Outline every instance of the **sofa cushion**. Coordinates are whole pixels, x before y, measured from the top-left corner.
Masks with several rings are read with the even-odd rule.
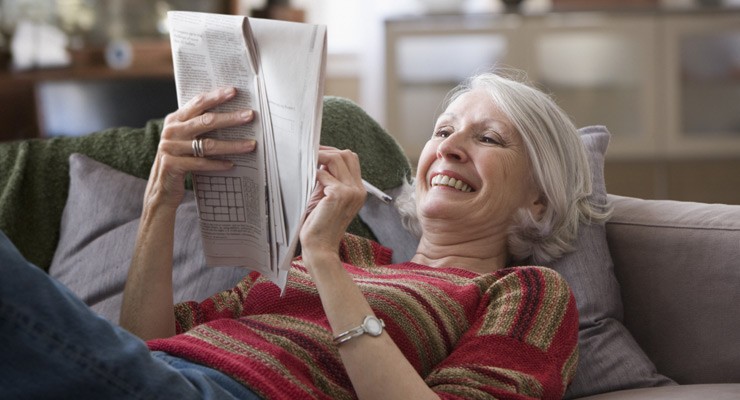
[[[62,215],[60,239],[48,273],[68,287],[96,312],[110,321],[117,324],[124,285],[132,255],[141,212],[146,180],[123,173],[80,154],[71,154],[70,159],[70,194]],[[193,192],[188,191],[177,213],[175,228],[175,238],[173,280],[175,301],[202,300],[215,293],[234,286],[248,271],[240,268],[202,268],[205,264]]]
[[[740,384],[705,384],[703,385],[685,385],[664,387],[623,390],[597,395],[585,397],[578,400],[694,400],[698,399],[717,400],[735,400],[740,399]]]
[[[670,201],[649,200],[612,196],[615,212],[607,227],[608,238],[615,264],[615,271],[621,285],[625,311],[625,323],[660,371],[680,383],[699,383],[740,382],[740,262],[740,206]]]
[[[615,277],[604,226],[581,224],[575,246],[577,250],[562,257],[551,266],[564,276],[573,290],[579,310],[579,341],[580,359],[575,379],[566,393],[566,399],[622,389],[668,385],[674,384],[671,380],[657,373],[655,366],[640,348],[622,322],[622,304],[619,285]],[[394,250],[394,262],[409,260],[415,252],[418,240],[402,227],[397,211],[375,199],[369,199],[360,212],[361,217],[382,244]],[[592,171],[593,195],[597,203],[606,204],[607,197],[603,174],[604,157],[607,149],[610,135],[607,129],[602,126],[581,128],[580,133],[587,152]],[[394,196],[401,190],[397,188],[385,192]]]

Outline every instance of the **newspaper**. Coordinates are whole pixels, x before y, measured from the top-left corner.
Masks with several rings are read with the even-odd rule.
[[[326,54],[326,26],[207,13],[171,11],[168,16],[178,102],[181,107],[196,95],[216,88],[235,87],[238,95],[232,100],[216,108],[216,113],[250,108],[256,111],[254,122],[248,125],[212,131],[202,136],[224,139],[254,139],[257,143],[256,152],[228,157],[236,166],[228,172],[199,172],[192,175],[207,266],[241,266],[258,271],[283,289],[297,244],[300,227],[304,219],[308,201],[314,186],[321,125]]]

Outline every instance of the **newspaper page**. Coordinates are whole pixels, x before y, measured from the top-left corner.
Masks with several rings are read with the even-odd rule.
[[[189,12],[169,12],[169,22],[178,101],[181,106],[197,94],[217,88],[230,86],[237,87],[237,98],[213,110],[219,112],[248,108],[256,111],[255,122],[244,126],[212,131],[203,136],[230,139],[250,138],[257,141],[257,150],[249,154],[230,157],[236,166],[231,171],[216,173],[194,173],[193,177],[207,266],[242,266],[258,271],[283,288],[297,243],[299,231],[314,182],[321,121],[326,44],[326,30],[324,26],[249,18],[241,16]]]
[[[314,187],[322,117],[326,52],[326,26],[307,24],[250,18],[254,40],[257,45],[268,99],[275,146],[276,162],[267,164],[277,166],[285,213],[285,228],[289,245],[278,248],[279,271],[287,273],[298,241],[298,236],[310,195]]]

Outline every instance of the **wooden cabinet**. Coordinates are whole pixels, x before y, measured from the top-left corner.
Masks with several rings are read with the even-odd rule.
[[[577,125],[603,124],[608,126],[615,136],[610,151],[611,155],[642,156],[655,154],[656,144],[654,135],[659,104],[655,82],[659,48],[655,15],[647,13],[630,13],[614,15],[602,13],[550,13],[538,15],[502,14],[496,15],[442,16],[386,21],[387,61],[387,86],[386,113],[388,129],[399,139],[414,160],[431,129],[431,123],[446,92],[467,76],[496,67],[512,67],[526,71],[529,79],[553,94],[561,106],[571,114]]]
[[[740,9],[712,9],[677,12],[654,9],[615,12],[554,12],[542,14],[449,15],[397,18],[386,21],[386,127],[399,141],[412,161],[416,160],[431,131],[446,92],[467,76],[499,66],[526,70],[528,78],[553,96],[579,126],[605,124],[612,133],[607,159],[607,182],[610,192],[641,197],[740,203],[740,185],[736,185],[740,170]],[[700,171],[711,175],[710,179],[695,178]]]
[[[740,156],[740,12],[723,14],[675,15],[661,21],[660,39],[663,44],[664,60],[658,83],[662,96],[666,99],[664,112],[665,152],[672,155],[695,157],[711,156],[736,157]]]

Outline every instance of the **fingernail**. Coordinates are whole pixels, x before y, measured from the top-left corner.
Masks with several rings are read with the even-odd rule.
[[[248,119],[252,117],[253,111],[251,110],[241,111],[240,117],[243,119]]]
[[[235,94],[236,92],[235,88],[231,87],[225,89],[224,94],[227,96],[231,96]]]
[[[254,149],[256,146],[256,141],[254,140],[248,140],[245,144],[245,148],[248,150],[254,150]]]

